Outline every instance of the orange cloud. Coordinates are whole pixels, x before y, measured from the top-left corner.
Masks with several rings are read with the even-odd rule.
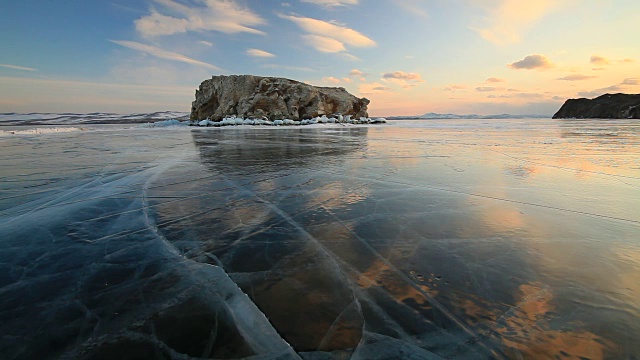
[[[555,66],[546,56],[538,54],[535,54],[527,56],[523,59],[510,64],[507,66],[513,69],[546,69],[551,68]]]
[[[302,38],[305,39],[310,46],[321,52],[330,53],[336,53],[346,51],[343,43],[339,41],[332,38],[316,35],[303,35]]]
[[[572,74],[574,75],[569,75],[564,77],[558,78],[555,80],[573,81],[577,81],[586,80],[590,79],[597,78],[597,76],[591,76],[576,74]]]
[[[610,64],[610,62],[607,58],[597,55],[593,55],[592,57],[591,55],[590,62],[591,64],[600,65],[606,65]]]

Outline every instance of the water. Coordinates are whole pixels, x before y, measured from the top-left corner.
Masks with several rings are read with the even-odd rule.
[[[629,120],[506,120],[397,121],[377,126],[322,126],[286,128],[142,128],[135,126],[82,125],[83,131],[21,131],[7,128],[0,140],[0,354],[9,359],[58,358],[86,359],[283,358],[334,359],[637,358],[640,351],[640,123]]]

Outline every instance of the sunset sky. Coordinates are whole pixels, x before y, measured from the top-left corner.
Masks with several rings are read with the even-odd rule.
[[[281,1],[261,0],[65,0],[3,1],[0,5],[0,112],[147,112],[169,110],[188,111],[199,82],[214,75],[247,74],[284,77],[323,86],[342,86],[355,95],[370,98],[369,114],[373,116],[416,115],[429,112],[469,114],[553,114],[566,98],[593,97],[609,92],[640,93],[640,0],[297,0]]]

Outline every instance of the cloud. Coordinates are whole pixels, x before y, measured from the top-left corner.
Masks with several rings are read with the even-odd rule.
[[[452,92],[456,92],[460,90],[463,90],[467,88],[468,87],[464,85],[452,84],[441,89],[444,91]]]
[[[9,69],[25,71],[37,71],[39,70],[34,68],[21,66],[16,65],[4,64],[0,64],[0,67],[9,68]]]
[[[351,5],[357,5],[359,2],[359,0],[301,0],[302,2],[315,4],[316,5],[327,7],[337,7]]]
[[[487,81],[484,82],[493,83],[505,82],[505,80],[501,78],[493,77],[491,77],[485,80]]]
[[[394,71],[396,72],[382,73],[382,80],[386,82],[392,82],[397,84],[401,86],[406,89],[412,88],[418,85],[424,81],[418,73],[408,73],[401,71]]]
[[[339,55],[348,60],[353,61],[361,61],[361,59],[356,56],[353,55],[345,52],[344,53],[340,53]]]
[[[252,49],[245,50],[247,54],[254,57],[268,58],[272,58],[276,56],[276,55],[273,54],[259,49],[252,48]]]
[[[558,78],[555,80],[573,81],[577,81],[586,80],[590,79],[597,78],[597,76],[591,76],[576,74],[572,74],[574,75],[569,75],[564,77]]]
[[[367,83],[365,84],[361,84],[358,89],[360,93],[360,94],[364,95],[380,93],[389,92],[392,90],[390,87],[383,85],[385,84],[375,83]]]
[[[384,73],[382,74],[382,78],[385,79],[394,79],[406,81],[421,82],[425,82],[421,78],[420,74],[414,73],[408,73],[401,71],[394,71],[396,72]]]
[[[476,87],[476,89],[474,89],[478,92],[488,92],[499,91],[504,90],[504,88],[490,87]]]
[[[606,58],[598,55],[594,55],[590,57],[590,62],[591,64],[600,65],[606,65],[610,64],[610,61]]]
[[[170,0],[155,0],[162,8],[173,15],[166,15],[154,10],[149,14],[134,21],[136,29],[142,36],[147,37],[163,36],[192,31],[217,31],[229,34],[245,32],[255,34],[263,34],[265,33],[252,27],[266,23],[263,19],[248,8],[242,7],[232,0],[203,0],[199,2],[205,6],[190,6]]]
[[[628,79],[624,79],[624,81],[620,84],[625,85],[640,85],[640,79],[638,78],[626,78]]]
[[[546,97],[542,94],[536,93],[514,93],[516,94],[506,95],[491,95],[487,96],[487,98],[496,99],[500,98],[509,99],[515,98],[526,99],[538,99]]]
[[[341,82],[341,80],[337,78],[333,77],[324,77],[323,79],[322,77],[322,82],[336,84],[340,84]]]
[[[423,9],[424,1],[420,0],[395,0],[394,5],[402,8],[409,14],[420,17],[425,18],[429,17],[428,13]]]
[[[186,63],[218,71],[222,70],[214,65],[193,59],[181,54],[169,51],[153,46],[132,41],[114,40],[108,40],[111,42],[127,48],[160,58],[168,60]]]
[[[306,40],[307,44],[314,48],[318,51],[328,53],[336,53],[346,51],[346,49],[343,43],[339,41],[332,38],[316,35],[303,35],[302,38]]]
[[[497,45],[505,45],[521,42],[521,34],[529,30],[536,22],[549,13],[564,0],[539,0],[533,1],[511,0],[497,0],[490,2],[496,6],[487,9],[487,15],[484,20],[487,26],[475,27],[470,28],[475,31],[486,40]]]
[[[349,72],[348,76],[353,77],[357,77],[359,78],[366,77],[368,74],[357,69],[354,69]]]
[[[613,63],[618,63],[625,64],[634,63],[635,61],[636,60],[630,58],[626,58],[619,60],[614,60],[598,55],[593,55],[590,59],[590,63],[596,65],[604,66],[605,65],[610,65]]]
[[[201,40],[203,41],[199,41],[198,43],[205,46],[209,47],[213,46],[213,43],[207,41]]]
[[[330,52],[334,53],[346,51],[346,45],[363,48],[376,46],[375,41],[355,30],[339,24],[320,20],[312,18],[289,15],[278,15],[282,18],[293,22],[309,34],[302,37],[307,41],[309,45],[322,52]]]
[[[510,96],[517,98],[531,99],[534,98],[536,98],[534,99],[546,97],[542,94],[538,93],[517,93]]]
[[[545,69],[550,68],[555,66],[546,56],[538,54],[534,54],[525,57],[524,59],[520,60],[508,65],[511,69]]]

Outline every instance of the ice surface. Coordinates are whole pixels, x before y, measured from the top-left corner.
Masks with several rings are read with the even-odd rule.
[[[640,354],[640,277],[640,125],[631,121],[563,121],[537,120],[492,120],[393,121],[384,126],[317,124],[305,127],[227,127],[223,128],[86,126],[85,131],[0,137],[0,354],[7,359],[59,358],[80,359],[113,358],[387,359],[582,358],[634,358]]]

